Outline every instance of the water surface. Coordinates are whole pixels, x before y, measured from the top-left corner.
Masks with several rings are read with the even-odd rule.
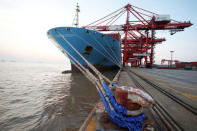
[[[62,71],[70,67],[66,65],[54,64],[32,63],[6,62],[0,62],[0,129],[4,131],[5,130],[9,130],[13,131],[20,130],[49,130],[58,131],[62,130],[69,131],[73,131],[78,130],[81,125],[87,116],[98,100],[99,98],[98,94],[94,86],[81,74],[77,73],[61,74]],[[115,72],[105,72],[107,76],[112,78]]]

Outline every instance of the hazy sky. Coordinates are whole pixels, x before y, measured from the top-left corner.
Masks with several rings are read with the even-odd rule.
[[[98,19],[122,7],[128,3],[132,4],[137,6],[154,12],[160,14],[170,14],[171,18],[175,19],[179,21],[191,21],[194,25],[183,32],[178,33],[172,36],[168,35],[169,33],[162,32],[163,37],[166,37],[167,41],[157,46],[155,51],[156,53],[156,63],[160,63],[160,60],[164,58],[170,59],[170,49],[175,51],[174,57],[178,60],[183,61],[197,61],[197,46],[196,42],[197,32],[197,14],[196,16],[197,8],[197,0],[0,0],[0,59],[8,59],[41,61],[45,61],[64,62],[66,59],[64,55],[51,43],[47,37],[46,32],[51,28],[61,26],[71,26],[73,18],[75,13],[76,4],[78,1],[81,9],[80,16],[80,26],[89,24],[93,21]]]

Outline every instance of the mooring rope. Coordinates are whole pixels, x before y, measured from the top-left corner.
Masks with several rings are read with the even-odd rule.
[[[71,48],[87,63],[87,66],[91,68],[98,76],[102,76],[102,78],[103,78],[109,83],[111,83],[111,81],[101,73],[90,63],[81,55],[82,54],[78,52],[73,46],[64,36],[63,34],[62,36],[62,34],[58,32],[59,35],[64,39],[66,43],[68,43]]]
[[[106,42],[106,38],[104,37],[104,41],[113,54],[118,62],[119,61],[119,66],[121,67],[121,60],[119,60],[119,58],[117,58],[116,54],[114,53],[114,51],[108,46],[108,42]],[[121,48],[121,47],[120,47]],[[120,50],[121,50],[121,49]]]
[[[90,32],[91,39],[92,38],[103,48],[106,53],[107,51],[107,53],[111,58],[112,59],[117,63],[116,65],[120,67],[121,67],[120,60],[117,59],[116,56],[111,56],[114,55],[114,52],[111,50],[112,54],[109,53],[105,48],[102,43],[95,38],[95,36],[92,36]],[[105,44],[107,45],[109,49],[112,49],[108,46],[108,43]]]
[[[92,45],[90,42],[81,37],[77,34],[75,33],[77,37],[86,43],[89,43],[87,44]],[[108,58],[108,56],[107,56],[95,47],[94,47],[96,51],[105,57]],[[120,65],[115,61],[113,59],[109,59],[111,62],[118,66]],[[74,34],[72,30],[71,32]]]
[[[111,84],[112,82],[101,73],[92,65],[80,54],[66,38],[59,32],[57,32],[62,38],[87,64],[90,69],[97,75],[97,77],[87,69],[67,51],[64,48],[64,52],[71,57],[71,61],[84,75],[87,78],[95,85],[100,95],[106,110],[110,117],[113,122],[114,122],[121,127],[126,128],[127,128],[131,131],[136,130],[134,131],[139,131],[141,130],[143,121],[145,117],[144,113],[142,113],[137,116],[127,116],[127,109],[124,107],[118,104],[113,95],[111,91],[107,85],[106,85],[105,81],[109,82]]]

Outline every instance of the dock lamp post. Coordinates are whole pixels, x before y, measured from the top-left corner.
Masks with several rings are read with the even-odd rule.
[[[173,59],[173,55],[174,51],[170,51],[171,55],[171,66],[172,68]]]

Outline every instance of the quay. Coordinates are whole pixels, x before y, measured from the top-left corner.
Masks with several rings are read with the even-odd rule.
[[[185,130],[192,131],[197,130],[197,78],[197,71],[173,70],[151,69],[126,67],[119,71],[113,81],[118,81],[119,86],[130,86],[139,88],[145,91],[154,98],[155,102],[155,106],[152,108],[144,108],[144,112],[148,119],[148,124],[153,127],[147,127],[147,129],[152,130],[164,131],[170,130],[181,131]],[[108,118],[101,114],[106,110],[100,101],[91,112],[81,127],[79,131],[105,131],[109,130],[126,131],[118,127]]]

